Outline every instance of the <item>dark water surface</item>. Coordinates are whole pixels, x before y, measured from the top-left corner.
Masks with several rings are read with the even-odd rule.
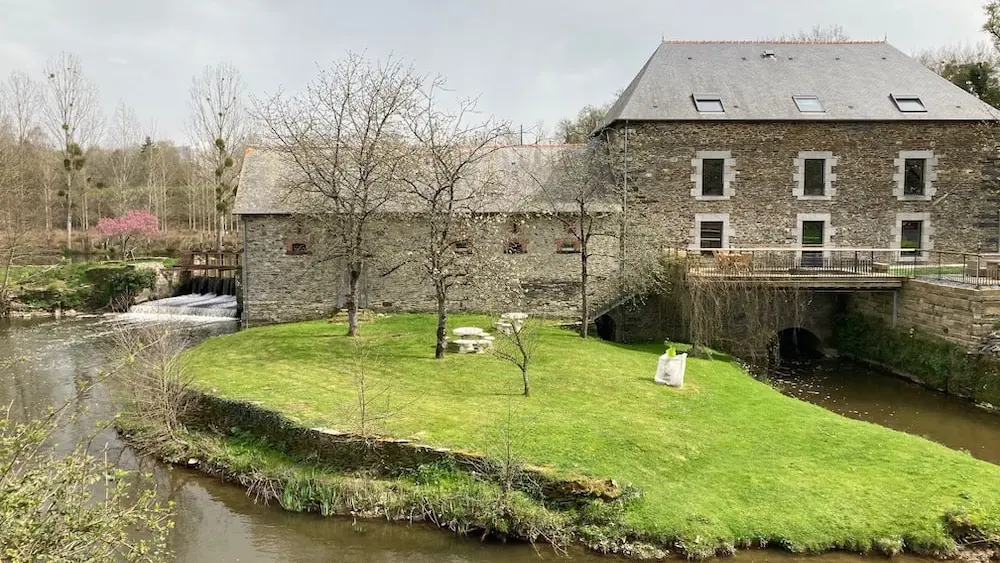
[[[425,526],[330,518],[285,512],[276,506],[258,506],[240,489],[195,472],[137,461],[109,430],[100,436],[128,468],[139,462],[153,471],[159,491],[176,502],[176,528],[171,540],[179,562],[321,562],[332,561],[386,563],[409,562],[513,562],[560,561],[599,562],[616,560],[573,549],[567,558],[555,555],[549,547],[483,544],[473,539],[465,539]],[[928,437],[955,448],[963,448],[984,459],[1000,463],[1000,417],[978,411],[966,404],[847,363],[827,363],[785,374],[779,380],[786,392],[844,414]],[[94,381],[109,352],[114,327],[106,317],[64,320],[17,321],[0,327],[0,404],[13,404],[14,416],[33,416],[74,396],[76,386]],[[821,563],[869,563],[876,560],[845,554],[802,557],[773,552],[746,552],[726,561],[737,563],[789,563],[794,560]],[[98,385],[71,406],[77,412],[85,412],[83,427],[110,416],[109,397]],[[233,331],[236,323],[199,321],[182,325],[195,338]],[[69,428],[64,438],[83,436],[87,428]],[[908,562],[921,561],[915,558],[898,558]]]
[[[976,408],[967,401],[932,391],[910,382],[884,374],[861,364],[845,360],[823,360],[779,369],[773,381],[784,393],[831,410],[847,417],[866,421],[933,440],[954,449],[966,450],[979,459],[1000,465],[1000,415]]]

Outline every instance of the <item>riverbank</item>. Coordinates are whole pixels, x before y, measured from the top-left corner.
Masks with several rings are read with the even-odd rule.
[[[122,299],[129,300],[145,292],[152,296],[158,291],[169,293],[170,280],[162,279],[159,271],[176,263],[174,259],[158,259],[136,260],[124,262],[97,262],[63,263],[55,265],[34,265],[12,266],[7,273],[7,285],[10,289],[11,305],[11,316],[19,318],[58,316],[67,312],[96,312],[116,307]]]
[[[621,538],[632,538],[697,556],[728,552],[737,547],[769,545],[796,551],[910,552],[954,556],[960,543],[972,537],[991,540],[997,536],[1000,510],[1000,468],[922,439],[848,419],[787,397],[754,380],[728,361],[689,360],[687,388],[675,391],[652,385],[652,374],[662,345],[626,346],[582,339],[554,327],[544,329],[533,369],[531,398],[516,396],[519,378],[510,367],[488,356],[451,356],[441,363],[432,359],[434,319],[423,315],[379,318],[362,329],[372,349],[365,372],[372,381],[391,385],[395,415],[384,420],[385,434],[465,451],[496,452],[495,428],[514,419],[519,438],[513,448],[526,463],[546,468],[554,476],[613,479],[641,490],[641,496],[619,513],[609,527]],[[210,340],[185,355],[184,362],[204,390],[228,398],[256,401],[306,427],[346,428],[351,422],[347,406],[356,400],[356,350],[339,325],[319,322],[261,328]],[[458,317],[454,325],[486,325],[486,318]]]

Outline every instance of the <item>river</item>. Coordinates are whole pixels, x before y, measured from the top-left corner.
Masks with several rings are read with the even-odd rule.
[[[241,489],[192,471],[150,464],[160,492],[176,502],[176,527],[170,540],[178,562],[288,562],[359,561],[385,563],[410,562],[525,562],[573,560],[586,563],[616,560],[574,549],[563,559],[544,546],[485,544],[420,525],[402,525],[291,513],[274,506],[256,505]],[[850,416],[922,435],[1000,464],[1000,417],[979,411],[965,403],[845,362],[814,364],[779,377],[776,381],[787,393]],[[112,345],[113,327],[107,318],[16,321],[0,326],[0,403],[14,405],[14,416],[33,416],[74,396],[77,386],[95,379]],[[799,557],[777,552],[744,552],[729,561],[736,563],[786,563],[802,560],[819,563],[839,563],[876,561],[848,554],[828,554],[817,557]],[[83,414],[84,426],[110,415],[109,400],[103,387],[96,386],[72,406]],[[196,339],[237,329],[234,322],[210,322],[200,319],[184,328]],[[127,468],[139,463],[109,430],[101,436]],[[68,437],[81,430],[70,428]]]

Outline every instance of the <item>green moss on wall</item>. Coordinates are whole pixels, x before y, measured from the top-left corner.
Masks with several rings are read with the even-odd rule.
[[[838,316],[835,328],[835,336],[838,349],[843,353],[862,359],[878,363],[912,376],[929,386],[947,393],[994,405],[1000,406],[1000,359],[971,354],[961,346],[912,328],[892,328],[880,319],[857,313],[849,313]]]

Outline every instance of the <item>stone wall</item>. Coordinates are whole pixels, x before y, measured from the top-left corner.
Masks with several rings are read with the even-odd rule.
[[[1000,289],[978,289],[920,280],[907,280],[897,295],[894,315],[893,292],[859,293],[852,295],[849,307],[851,311],[878,318],[888,325],[904,328],[914,328],[970,349],[977,348],[1000,320]]]
[[[614,160],[627,163],[628,178],[636,203],[647,206],[654,221],[662,226],[667,246],[685,248],[695,244],[695,213],[728,214],[730,230],[727,234],[730,247],[798,245],[798,214],[830,214],[831,244],[839,247],[897,248],[897,213],[930,213],[933,249],[971,251],[996,248],[996,209],[987,199],[997,195],[996,149],[991,130],[978,123],[911,122],[907,123],[764,122],[643,122],[628,124],[628,154],[623,143],[625,126],[620,124],[608,134]],[[894,193],[898,188],[898,159],[903,151],[933,151],[936,176],[932,201],[900,201]],[[733,172],[729,199],[699,201],[691,194],[695,185],[693,161],[699,152],[729,152]],[[795,193],[799,189],[797,160],[803,152],[829,152],[835,160],[832,197],[824,200],[802,200]]]
[[[675,341],[692,341],[681,312],[681,302],[678,295],[668,294],[653,296],[624,306],[616,312],[614,322],[625,322],[624,337],[626,341],[659,341],[667,339]],[[781,304],[781,310],[775,312],[770,330],[775,338],[783,330],[797,328],[805,329],[816,335],[824,346],[832,347],[834,340],[834,324],[843,294],[811,291],[800,291],[797,297],[789,297],[789,302]],[[735,313],[728,319],[729,325],[726,329],[726,339],[737,343],[746,340],[740,336],[748,330],[746,319]],[[752,351],[735,345],[725,351],[739,355],[752,352],[765,352],[761,350]]]
[[[345,305],[348,286],[346,267],[336,256],[335,243],[325,238],[314,223],[306,219],[275,215],[248,215],[242,217],[244,232],[243,296],[244,314],[250,325],[323,318]],[[467,282],[453,288],[450,295],[451,311],[489,312],[506,305],[501,290],[492,290],[515,280],[523,290],[523,300],[510,306],[553,317],[572,317],[578,314],[580,254],[560,252],[560,243],[572,238],[561,221],[552,217],[536,216],[500,221],[495,229],[470,242],[472,255],[460,257],[460,263],[479,283]],[[429,312],[435,310],[433,286],[427,281],[418,246],[425,236],[419,218],[396,218],[381,220],[371,231],[379,233],[376,253],[378,260],[372,260],[361,283],[363,308],[392,312]],[[604,237],[594,243],[599,247],[591,260],[591,296],[597,300],[606,293],[606,283],[614,268],[612,239]],[[289,253],[289,241],[310,241],[310,253],[298,255]],[[507,245],[514,241],[519,242],[524,250],[523,254],[506,254]]]

